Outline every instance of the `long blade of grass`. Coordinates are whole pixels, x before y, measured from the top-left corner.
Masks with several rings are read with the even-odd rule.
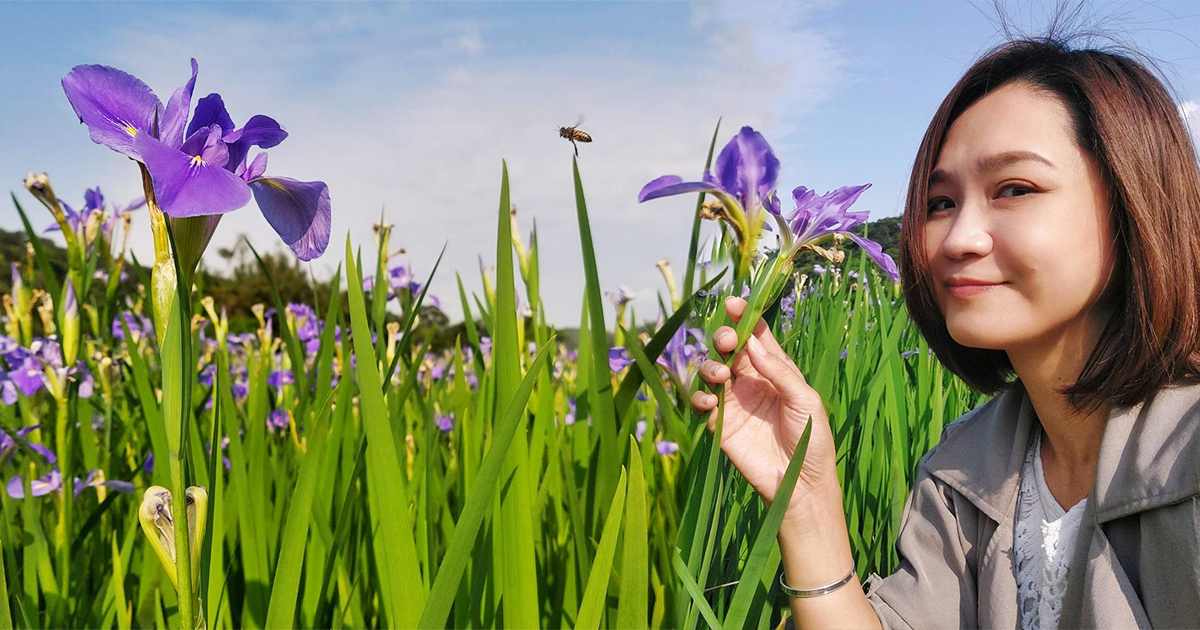
[[[368,478],[377,483],[369,488],[369,492],[379,497],[381,538],[375,550],[380,562],[378,570],[387,573],[394,591],[381,593],[381,597],[388,603],[389,623],[395,626],[408,627],[415,625],[425,600],[425,592],[418,563],[412,525],[409,519],[405,474],[401,469],[382,389],[366,313],[361,279],[354,263],[354,252],[348,235],[346,249],[348,292],[353,342],[357,358],[357,374],[360,391],[362,421],[366,429],[368,444],[368,468],[375,470]]]
[[[622,467],[600,540],[581,602],[575,630],[597,630],[600,624],[609,585],[618,536],[622,527],[622,518],[626,496],[626,471]]]
[[[629,451],[630,468],[628,493],[626,503],[622,571],[620,587],[620,596],[615,627],[619,629],[639,630],[647,627],[649,616],[649,552],[645,478],[643,473],[641,456],[636,439],[630,435],[631,447]]]

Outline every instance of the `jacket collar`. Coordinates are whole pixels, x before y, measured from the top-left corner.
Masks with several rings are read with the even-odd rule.
[[[1180,383],[1160,389],[1148,402],[1111,410],[1102,440],[1095,483],[1088,497],[1099,523],[1175,502],[1200,494],[1200,383]],[[946,427],[939,445],[929,454],[925,463],[931,474],[954,488],[997,524],[1012,519],[1022,464],[1033,430],[1040,428],[1024,386],[1018,381],[1003,392]]]

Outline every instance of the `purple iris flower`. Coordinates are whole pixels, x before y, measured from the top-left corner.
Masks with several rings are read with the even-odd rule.
[[[272,411],[268,414],[267,421],[268,428],[281,431],[286,430],[289,426],[289,415],[287,411],[282,409],[277,409]]]
[[[630,289],[624,285],[620,285],[617,293],[607,293],[607,295],[616,308],[619,309],[623,308],[626,304],[636,297],[636,294]]]
[[[27,397],[31,397],[44,387],[45,383],[43,369],[39,361],[34,356],[27,356],[14,366],[11,361],[12,369],[7,372],[8,379]]]
[[[56,466],[47,474],[37,479],[32,480],[30,484],[31,493],[33,497],[39,497],[61,489],[62,483],[61,474]],[[22,477],[16,475],[6,483],[7,492],[12,499],[21,499],[25,498]]]
[[[50,464],[55,463],[57,458],[54,452],[42,445],[35,442],[25,440],[24,436],[40,427],[38,425],[32,425],[15,430],[12,437],[4,430],[0,428],[0,464],[8,460],[17,450],[19,446],[24,445],[40,455]]]
[[[656,441],[656,447],[660,455],[664,456],[676,453],[678,450],[678,444],[674,442],[665,440]]]
[[[707,359],[707,348],[703,342],[704,331],[698,328],[688,328],[681,325],[668,341],[656,363],[666,368],[669,376],[675,386],[681,391],[688,391],[701,363]]]
[[[635,430],[635,437],[638,442],[641,442],[644,436],[645,432],[647,428],[647,422],[644,420],[640,420],[636,423]]]
[[[898,269],[893,259],[883,251],[878,243],[855,235],[850,230],[866,221],[869,215],[868,211],[852,212],[847,210],[871,184],[866,184],[859,186],[848,186],[820,195],[802,185],[794,189],[793,196],[796,206],[795,210],[785,216],[776,213],[775,217],[780,226],[783,250],[795,254],[805,246],[826,236],[841,235],[853,241],[895,281],[899,278]]]
[[[209,363],[198,373],[197,378],[199,383],[207,387],[213,386],[215,379],[217,368],[216,363]]]
[[[92,212],[102,212],[104,199],[99,187],[85,191],[85,203],[81,210],[76,211],[62,199],[58,200],[63,209],[68,224],[76,234],[81,232],[81,226],[85,226]],[[45,233],[62,230],[57,220],[46,228]]]
[[[198,66],[193,58],[191,79],[173,94],[165,108],[151,89],[136,77],[115,68],[97,65],[77,65],[62,79],[63,89],[81,122],[88,126],[91,139],[144,164],[152,178],[156,199],[163,212],[174,218],[208,216],[210,235],[221,215],[245,206],[253,195],[268,222],[301,260],[310,260],[324,253],[330,234],[330,199],[327,185],[322,182],[302,182],[289,178],[264,176],[267,159],[263,151],[249,161],[249,148],[269,149],[280,144],[288,135],[277,122],[267,116],[255,115],[241,128],[235,126],[220,96],[214,93],[200,100],[189,124],[188,117]]]
[[[632,364],[634,360],[629,354],[627,350],[623,347],[610,347],[608,360],[611,371],[615,373],[620,371]]]
[[[576,421],[576,403],[574,397],[568,397],[568,410],[564,418],[564,425],[573,425]]]
[[[86,479],[75,478],[74,495],[79,496],[85,488],[92,487],[105,486],[122,493],[132,493],[134,488],[132,483],[126,481],[112,480],[103,480],[103,473],[98,470],[91,470]],[[30,489],[33,497],[40,497],[62,489],[62,480],[60,471],[56,467],[47,474],[31,482]],[[16,499],[21,499],[25,498],[22,477],[16,475],[7,482],[6,489],[10,497]]]
[[[290,370],[276,370],[267,379],[268,384],[277,390],[281,389],[284,385],[293,384],[295,383],[295,378],[293,372]]]
[[[438,428],[444,433],[448,433],[454,429],[455,413],[451,412],[447,414],[438,413],[435,417],[435,422]]]
[[[6,371],[0,370],[0,403],[6,406],[10,406],[16,403],[18,399],[17,388],[16,384],[8,377]]]
[[[760,222],[760,208],[765,206],[769,211],[778,213],[778,200],[772,195],[780,169],[780,162],[763,136],[747,125],[724,146],[717,159],[714,172],[706,171],[700,181],[684,182],[683,178],[675,175],[662,176],[646,184],[638,195],[638,202],[674,195],[701,192],[713,193],[720,200],[728,219],[739,232],[743,241],[756,239]]]

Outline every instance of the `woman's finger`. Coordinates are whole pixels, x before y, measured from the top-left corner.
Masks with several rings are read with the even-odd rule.
[[[811,390],[800,373],[791,360],[781,353],[776,353],[768,351],[757,337],[752,337],[747,344],[747,353],[754,368],[773,385],[785,402],[796,404],[808,402]]]
[[[710,411],[716,406],[718,401],[717,396],[703,391],[696,391],[691,398],[692,405],[695,411],[700,412]]]
[[[707,383],[711,385],[717,385],[725,383],[731,376],[730,369],[718,361],[704,361],[700,366],[699,371],[701,378]]]

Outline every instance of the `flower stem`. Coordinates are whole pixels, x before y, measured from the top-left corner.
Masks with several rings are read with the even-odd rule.
[[[182,453],[172,453],[170,460],[170,468],[172,503],[172,517],[175,540],[175,557],[178,587],[177,596],[182,630],[193,630],[195,621],[194,606],[195,596],[191,582],[190,551],[187,510],[186,485],[184,477]]]

